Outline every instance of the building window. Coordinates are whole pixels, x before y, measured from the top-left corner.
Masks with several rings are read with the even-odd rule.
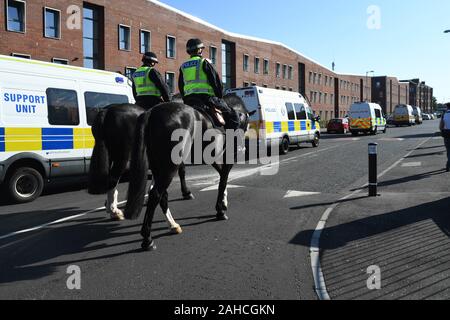
[[[313,84],[316,84],[317,78],[317,73],[314,73],[313,80]]]
[[[289,80],[293,80],[293,66],[289,66],[288,69],[288,78]]]
[[[12,53],[11,56],[19,58],[27,59],[31,59],[31,55],[18,53]]]
[[[101,68],[100,63],[100,57],[99,53],[100,47],[100,11],[95,7],[87,6],[83,6],[83,40],[84,62],[84,67],[86,68],[97,69]]]
[[[283,65],[283,79],[287,79],[287,65]]]
[[[213,65],[217,65],[217,48],[213,46],[210,46],[210,58],[211,62]]]
[[[141,30],[140,33],[140,53],[143,54],[144,54],[151,51],[151,32],[146,30]]]
[[[167,58],[175,59],[176,57],[176,38],[172,36],[167,36],[166,51]]]
[[[60,11],[58,10],[53,9],[49,8],[44,8],[44,24],[45,28],[44,32],[44,36],[48,38],[60,39],[60,23],[61,25],[60,16]]]
[[[243,70],[244,72],[248,72],[249,66],[249,57],[248,55],[244,55],[243,58]]]
[[[232,47],[231,43],[227,42],[223,42],[222,45],[222,82],[224,86],[224,89],[230,89],[232,86],[233,81],[232,58]]]
[[[252,81],[251,86],[256,86],[257,85],[254,81],[253,83]]]
[[[175,89],[175,73],[171,72],[166,72],[166,84],[168,85],[170,92],[170,93],[174,93]]]
[[[313,77],[313,73],[311,72],[309,72],[309,83],[312,83]]]
[[[291,91],[292,93],[293,89],[292,86],[291,88],[290,86],[289,91]]]
[[[244,82],[243,84],[244,88],[250,87],[249,86],[249,82]]]
[[[268,88],[268,85],[267,84],[263,84],[264,89],[265,88]]]
[[[69,60],[65,59],[57,58],[52,58],[52,62],[56,64],[67,65],[69,64]]]
[[[48,106],[48,119],[50,125],[60,125],[75,126],[79,125],[79,116],[78,103],[77,92],[73,90],[59,89],[54,88],[50,88],[46,90]]]
[[[280,63],[276,63],[276,77],[279,78],[281,77],[281,65]]]
[[[280,86],[276,86],[276,90],[280,90]]]
[[[260,66],[260,58],[256,57],[255,56],[254,63],[254,72],[257,74],[259,74],[260,70],[259,72],[260,68],[259,70]]]
[[[9,0],[6,1],[7,9],[6,7],[7,21],[7,31],[20,32],[25,32],[26,20],[26,5],[25,1]]]
[[[130,79],[132,79],[132,77],[137,69],[138,68],[132,67],[125,67],[125,76]]]
[[[130,43],[130,27],[128,26],[123,25],[119,25],[119,49],[122,50],[126,51],[130,51],[131,48]]]
[[[270,74],[269,73],[269,67],[270,69],[269,61],[268,59],[264,59],[263,64],[263,73],[266,75]]]
[[[319,74],[318,77],[318,84],[321,85],[322,81],[322,74]]]

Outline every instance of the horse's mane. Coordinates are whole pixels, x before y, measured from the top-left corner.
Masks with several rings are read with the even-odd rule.
[[[223,98],[228,105],[230,107],[234,109],[234,110],[243,114],[247,114],[249,112],[248,111],[245,106],[245,104],[241,98],[234,94],[228,94]]]

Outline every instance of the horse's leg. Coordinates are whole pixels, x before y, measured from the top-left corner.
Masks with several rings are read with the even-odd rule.
[[[122,155],[121,157],[114,160],[112,168],[110,172],[110,179],[109,190],[107,196],[107,202],[106,207],[107,213],[109,213],[112,220],[121,221],[125,220],[124,216],[123,211],[118,208],[118,192],[117,187],[120,181],[120,179],[126,169],[127,161]]]
[[[166,190],[161,197],[160,205],[167,220],[169,227],[170,230],[172,234],[180,234],[182,233],[182,229],[180,225],[175,221],[172,215],[168,205],[168,193]]]
[[[185,176],[186,176],[186,172],[185,165],[183,162],[179,167],[178,172],[181,184],[181,188],[183,197],[185,200],[192,200],[196,198],[194,196],[187,186]]]
[[[148,251],[155,250],[156,248],[154,241],[151,238],[151,228],[153,220],[155,210],[157,206],[161,199],[161,194],[157,188],[152,188],[149,192],[149,197],[146,211],[144,221],[142,226],[141,233],[142,237],[144,238],[141,246],[143,250]]]
[[[227,187],[229,174],[233,166],[228,164],[218,165],[216,164],[212,166],[218,171],[220,175],[220,179],[218,195],[216,206],[217,218],[219,220],[228,220],[228,216],[225,214],[228,209],[228,196]]]
[[[154,186],[149,193],[149,198],[146,212],[144,222],[142,227],[141,234],[144,239],[141,246],[145,251],[157,249],[151,237],[151,229],[156,208],[161,202],[163,196],[166,192],[171,183],[173,178],[176,174],[176,168],[173,170],[165,168],[162,170],[167,170],[163,176],[154,174],[153,175]]]

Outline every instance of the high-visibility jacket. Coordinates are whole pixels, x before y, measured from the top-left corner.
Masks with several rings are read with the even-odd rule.
[[[150,67],[144,66],[136,70],[134,74],[133,73],[133,78],[136,90],[137,96],[154,96],[161,97],[161,93],[154,83],[149,77],[150,72],[154,68]]]
[[[196,56],[185,62],[181,67],[181,71],[183,75],[184,83],[184,95],[187,96],[195,94],[203,94],[211,96],[215,96],[214,89],[209,83],[207,76],[203,69],[203,66],[205,62],[204,58]]]

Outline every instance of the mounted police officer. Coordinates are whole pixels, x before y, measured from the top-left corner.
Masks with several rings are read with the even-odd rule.
[[[160,73],[155,69],[155,65],[159,62],[155,53],[151,52],[147,52],[143,56],[142,60],[143,64],[133,75],[133,92],[136,102],[136,104],[147,110],[148,110],[163,102],[170,102],[170,94],[168,86],[164,81]]]
[[[187,42],[186,49],[187,53],[190,55],[190,59],[181,66],[179,76],[179,89],[185,104],[192,106],[206,106],[212,109],[215,108],[221,111],[226,122],[225,128],[237,130],[240,122],[238,113],[228,106],[223,99],[223,86],[220,78],[216,70],[208,60],[202,57],[203,51],[205,47],[200,39],[191,39]]]

